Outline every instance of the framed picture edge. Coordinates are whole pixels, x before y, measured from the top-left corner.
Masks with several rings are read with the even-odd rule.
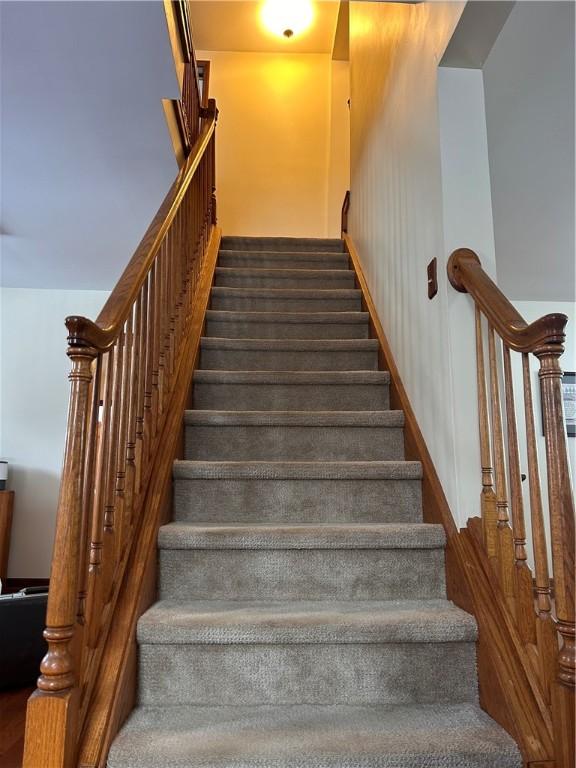
[[[562,386],[562,391],[565,384],[570,383],[576,386],[576,371],[563,371]],[[568,424],[565,420],[566,436],[576,438],[576,424]],[[540,386],[540,416],[542,435],[545,435],[544,426],[542,399],[542,392]],[[564,391],[563,393],[563,405],[564,403]]]

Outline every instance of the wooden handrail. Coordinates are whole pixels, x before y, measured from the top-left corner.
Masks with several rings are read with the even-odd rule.
[[[469,294],[475,303],[478,371],[478,389],[481,438],[485,447],[487,434],[490,430],[498,448],[497,488],[499,512],[495,522],[484,502],[481,507],[485,548],[492,558],[519,634],[527,645],[536,649],[543,691],[549,690],[552,670],[557,669],[557,684],[573,691],[576,684],[575,544],[575,512],[563,410],[561,357],[564,351],[566,315],[558,313],[548,314],[529,324],[522,317],[482,268],[479,258],[471,249],[461,248],[451,254],[447,267],[449,280],[456,290]],[[520,410],[525,422],[529,476],[530,517],[532,529],[537,599],[535,608],[531,574],[527,564],[524,516],[526,512],[521,488],[517,420],[510,350],[522,353],[522,386],[524,405]],[[532,353],[539,362],[540,395],[545,443],[550,541],[546,542],[533,415],[529,360]],[[487,319],[490,356],[490,398],[493,413],[489,424],[486,418],[482,315]],[[502,459],[503,443],[499,368],[504,365],[506,428],[505,440],[508,444],[507,468]],[[548,543],[552,554],[555,600],[555,621],[550,612],[550,583],[547,559]],[[559,638],[555,649],[548,640],[554,627]],[[483,448],[483,465],[488,462]],[[512,510],[511,519],[506,512],[510,506]],[[507,476],[509,481],[510,497],[506,486]]]
[[[510,349],[520,352],[534,352],[539,346],[549,344],[563,344],[565,340],[565,327],[568,321],[567,316],[560,313],[548,314],[528,325],[520,314],[483,269],[476,253],[468,248],[461,248],[453,252],[449,259],[447,269],[450,282],[454,288],[460,292],[469,293],[502,339]]]
[[[341,211],[341,234],[348,234],[348,216],[350,205],[351,198],[351,194],[349,190],[345,194]]]
[[[217,118],[216,100],[210,99],[208,107],[209,115],[206,119],[202,131],[183,166],[139,245],[97,318],[96,322],[81,316],[68,316],[65,321],[68,332],[68,344],[74,347],[92,347],[101,352],[107,351],[117,339],[163,241],[166,234],[172,223],[186,191],[202,159],[215,130]]]

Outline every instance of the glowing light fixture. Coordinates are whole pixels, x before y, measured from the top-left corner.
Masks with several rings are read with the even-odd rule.
[[[270,32],[279,37],[291,38],[304,32],[312,23],[314,16],[313,6],[311,0],[266,0],[262,7],[261,18],[264,25]]]

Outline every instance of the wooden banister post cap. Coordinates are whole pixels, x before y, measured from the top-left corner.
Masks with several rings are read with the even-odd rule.
[[[460,278],[460,265],[463,261],[474,262],[480,266],[480,260],[476,253],[470,249],[466,248],[459,248],[452,253],[448,261],[447,268],[447,272],[450,283],[459,292],[468,293]]]

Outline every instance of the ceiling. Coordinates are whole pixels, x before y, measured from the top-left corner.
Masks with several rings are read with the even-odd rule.
[[[260,20],[261,2],[246,0],[199,0],[190,3],[190,9],[195,47],[201,50],[256,52],[327,53],[332,53],[340,3],[336,0],[323,0],[312,3],[314,10],[314,21],[308,30],[290,39],[277,37],[266,30]]]
[[[488,3],[483,0],[470,0],[466,5],[440,63],[441,66],[463,68],[481,69],[512,10],[516,3],[497,0]]]
[[[0,259],[0,285],[25,288],[108,289],[112,288],[150,223],[178,171],[167,131],[160,99],[179,95],[162,2],[0,2],[0,89],[2,96]]]

